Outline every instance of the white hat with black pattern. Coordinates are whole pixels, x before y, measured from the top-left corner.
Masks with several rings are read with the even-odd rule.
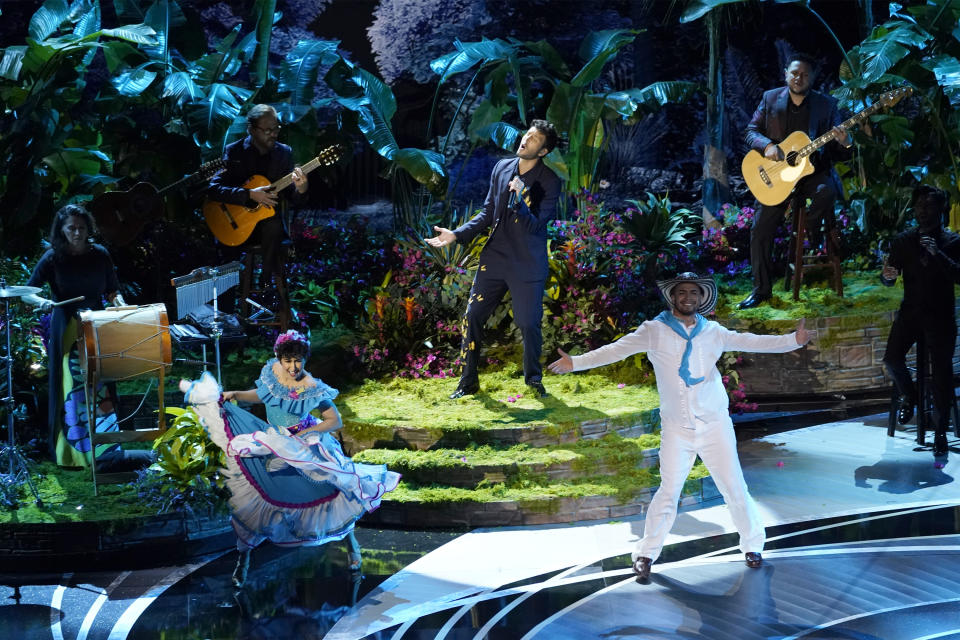
[[[692,272],[684,272],[671,279],[660,281],[656,283],[669,307],[673,310],[672,291],[677,284],[691,282],[697,284],[701,289],[703,293],[703,298],[700,306],[697,311],[703,316],[713,311],[718,301],[718,293],[717,286],[712,277],[701,277]]]

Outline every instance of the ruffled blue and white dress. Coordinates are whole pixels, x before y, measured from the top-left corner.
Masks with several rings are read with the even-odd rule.
[[[344,538],[362,515],[377,509],[384,494],[397,488],[400,474],[387,470],[386,466],[355,463],[343,453],[341,445],[331,432],[309,432],[291,435],[288,428],[297,425],[312,412],[318,415],[330,407],[339,392],[307,374],[316,386],[287,387],[278,380],[272,369],[278,360],[273,359],[265,364],[256,383],[256,391],[266,407],[268,423],[231,403],[222,404],[223,430],[227,446],[226,484],[231,493],[232,522],[238,538],[250,548],[265,540],[284,546],[319,545]]]

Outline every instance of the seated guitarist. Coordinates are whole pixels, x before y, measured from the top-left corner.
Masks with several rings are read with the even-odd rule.
[[[277,141],[281,127],[276,110],[271,105],[259,104],[251,108],[247,115],[248,136],[227,146],[223,158],[226,168],[211,179],[207,196],[212,200],[254,208],[259,205],[276,208],[278,214],[260,221],[249,242],[260,244],[263,257],[261,288],[268,289],[274,274],[282,273],[283,257],[280,248],[284,235],[283,216],[287,195],[297,205],[308,190],[308,180],[299,167],[295,168],[291,147]],[[276,193],[267,186],[250,189],[241,187],[253,176],[260,175],[272,182],[291,173],[294,190],[288,194],[286,190]],[[286,287],[282,277],[277,277],[276,285],[282,307],[288,307]]]
[[[784,154],[777,144],[795,131],[805,131],[811,140],[834,129],[837,144],[829,142],[818,158],[816,154],[812,157],[814,172],[798,181],[791,196],[782,203],[772,206],[762,205],[751,229],[751,264],[753,276],[753,291],[737,307],[743,309],[754,307],[772,297],[772,246],[776,230],[785,213],[787,207],[794,194],[810,202],[807,211],[805,225],[811,245],[817,248],[821,240],[821,223],[825,223],[832,241],[836,241],[834,207],[836,196],[840,191],[839,179],[832,167],[831,153],[838,156],[840,147],[849,148],[852,143],[846,131],[837,127],[842,121],[835,98],[811,89],[814,74],[812,61],[803,55],[793,55],[785,70],[786,87],[766,91],[746,130],[746,142],[769,160],[784,160]]]

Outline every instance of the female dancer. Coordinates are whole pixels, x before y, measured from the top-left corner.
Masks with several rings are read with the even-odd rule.
[[[278,336],[274,346],[275,357],[265,364],[253,390],[223,392],[222,427],[208,424],[217,420],[204,419],[212,438],[228,452],[226,483],[231,492],[232,522],[238,537],[240,555],[233,581],[239,587],[245,580],[251,549],[266,539],[283,546],[316,545],[348,538],[350,570],[360,570],[360,549],[353,533],[354,523],[366,512],[376,510],[385,493],[396,488],[401,476],[382,465],[357,464],[347,457],[332,432],[343,425],[333,400],[339,392],[304,371],[303,366],[309,355],[309,341],[301,334],[292,330]],[[267,423],[233,404],[229,400],[266,404]],[[213,433],[222,429],[223,438]]]

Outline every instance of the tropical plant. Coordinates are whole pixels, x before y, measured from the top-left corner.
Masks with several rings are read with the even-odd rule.
[[[153,46],[157,45],[156,32],[145,24],[132,24],[109,29],[101,28],[99,5],[77,2],[68,7],[66,0],[47,0],[30,19],[26,45],[5,47],[0,62],[0,162],[6,168],[0,178],[0,205],[7,213],[0,222],[0,235],[23,242],[17,231],[35,232],[43,226],[30,225],[39,210],[52,210],[58,196],[88,190],[93,185],[114,181],[104,173],[111,168],[112,158],[101,149],[103,141],[96,115],[91,109],[89,77],[100,52],[111,74],[118,70],[124,57],[135,50],[130,44]]]
[[[199,418],[192,408],[166,407],[165,412],[174,418],[167,430],[154,443],[153,448],[157,453],[157,461],[148,469],[138,474],[137,484],[139,498],[156,505],[159,513],[181,510],[206,513],[221,512],[226,508],[228,492],[220,477],[219,471],[225,464],[225,453],[210,440]]]
[[[636,30],[617,29],[591,32],[582,41],[579,52],[582,65],[574,74],[557,50],[546,41],[528,42],[489,40],[468,43],[454,42],[456,50],[433,61],[430,66],[440,77],[437,87],[454,75],[477,67],[463,93],[460,106],[464,103],[476,81],[483,75],[484,98],[472,111],[468,131],[475,141],[490,139],[501,148],[513,152],[533,113],[541,113],[556,126],[566,145],[566,150],[556,149],[545,158],[546,164],[567,181],[566,190],[578,200],[578,208],[583,208],[582,194],[597,188],[597,171],[608,140],[607,122],[636,123],[641,117],[655,112],[666,104],[686,101],[698,88],[693,82],[657,82],[646,87],[615,90],[602,86],[600,79],[606,64],[637,37]],[[507,114],[514,114],[513,123],[502,120]],[[460,113],[459,105],[453,121]]]
[[[703,221],[706,226],[717,226],[716,215],[723,204],[730,201],[728,170],[723,142],[728,135],[725,129],[724,107],[725,103],[723,82],[726,46],[724,42],[726,33],[725,25],[732,21],[729,11],[737,5],[755,4],[750,0],[686,0],[680,22],[692,22],[704,17],[709,44],[706,125],[707,143],[704,150],[703,172]],[[795,4],[802,7],[820,22],[842,53],[844,48],[825,20],[810,7],[809,0],[774,0],[780,4]],[[868,8],[860,12],[863,19],[872,15]],[[868,1],[860,4],[870,5]]]
[[[402,170],[434,195],[445,194],[448,180],[443,156],[433,151],[410,147],[402,148],[397,142],[391,129],[391,121],[397,110],[396,100],[390,87],[379,78],[341,56],[331,67],[323,79],[337,95],[337,101],[345,108],[355,113],[358,127],[374,150],[389,162],[386,174],[398,183],[398,170]],[[404,230],[414,229],[416,234],[420,232],[420,223],[408,208],[397,208],[399,202],[395,202],[395,226]],[[406,188],[406,196],[398,199],[402,206],[420,208],[411,204],[410,189]]]
[[[658,196],[648,192],[646,200],[627,200],[632,207],[623,216],[623,228],[634,238],[629,246],[646,258],[644,267],[651,280],[656,274],[658,265],[663,265],[680,252],[686,252],[692,241],[701,233],[702,219],[687,208],[674,209],[668,195]]]
[[[960,178],[960,109],[960,45],[955,34],[960,15],[960,5],[950,0],[929,0],[923,4],[894,9],[889,20],[874,28],[870,36],[850,51],[840,73],[843,86],[834,92],[843,106],[852,111],[864,108],[867,99],[895,86],[911,86],[914,93],[895,113],[884,113],[871,116],[872,135],[857,133],[859,152],[852,162],[840,166],[845,188],[852,201],[854,220],[871,235],[899,226],[903,221],[912,190],[919,183],[929,183],[947,190],[955,203],[950,216],[954,226],[960,223],[957,185]]]

